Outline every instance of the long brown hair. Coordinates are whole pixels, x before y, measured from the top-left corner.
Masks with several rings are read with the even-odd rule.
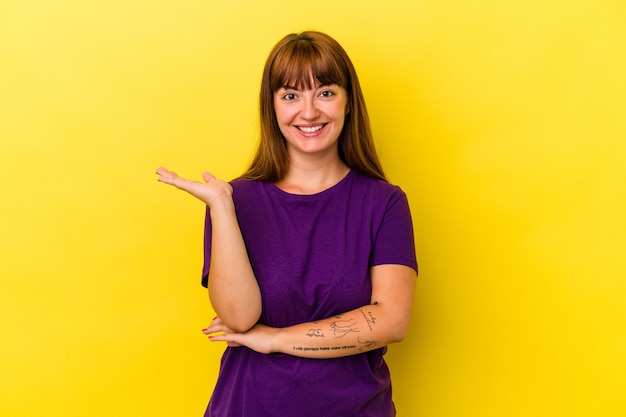
[[[286,175],[289,165],[289,159],[285,140],[279,128],[274,107],[274,92],[287,85],[308,89],[320,85],[337,84],[346,90],[348,101],[344,126],[339,138],[339,156],[347,166],[371,177],[386,180],[384,173],[376,152],[365,102],[356,72],[348,55],[338,42],[326,34],[308,30],[299,34],[289,34],[277,43],[269,55],[263,71],[260,95],[260,140],[258,148],[249,168],[241,177],[246,178],[274,182],[281,180]]]

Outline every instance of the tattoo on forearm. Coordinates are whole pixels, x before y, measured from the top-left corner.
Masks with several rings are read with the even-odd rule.
[[[326,346],[317,347],[297,346],[293,346],[293,351],[306,352],[310,352],[331,351],[355,349],[358,347],[355,345],[345,345],[341,346],[334,346],[330,347]]]
[[[316,347],[308,346],[293,346],[291,350],[298,352],[321,352],[330,351],[349,350],[353,350],[358,348],[356,345],[342,345],[340,346],[320,346]],[[377,340],[363,340],[359,337],[357,337],[358,342],[360,345],[358,349],[360,352],[368,351],[373,349],[377,343]]]
[[[358,342],[361,344],[360,351],[371,350],[369,349],[373,346],[378,342],[375,340],[367,340],[363,341],[359,338],[361,337],[357,337]]]
[[[376,318],[373,316],[372,312],[367,312],[367,314],[362,310],[360,310],[371,332],[373,329],[372,325],[373,326],[376,322]]]
[[[359,330],[354,319],[347,320],[341,320],[335,321],[330,323],[330,328],[336,338],[342,337],[349,333],[354,332],[359,332]]]
[[[311,337],[325,337],[322,331],[322,329],[309,329],[306,334],[306,336]]]

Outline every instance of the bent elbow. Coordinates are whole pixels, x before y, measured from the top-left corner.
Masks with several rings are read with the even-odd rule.
[[[261,315],[261,311],[255,312],[248,311],[245,315],[240,312],[233,312],[230,314],[226,314],[222,316],[219,316],[226,326],[231,330],[236,333],[243,333],[249,330],[258,323]]]
[[[389,343],[398,343],[404,341],[408,334],[410,325],[409,321],[403,321],[397,323],[390,328],[391,330],[389,334]]]
[[[259,296],[258,300],[249,298],[244,301],[238,300],[224,300],[209,291],[209,297],[214,311],[228,329],[237,333],[242,333],[248,330],[258,323],[260,319],[262,311],[262,304]]]
[[[389,343],[398,343],[404,341],[406,337],[407,333],[408,332],[402,331],[395,331],[394,333],[390,335],[390,338]]]
[[[257,324],[260,318],[260,314],[259,316],[253,316],[245,318],[240,318],[239,320],[235,320],[232,325],[227,325],[233,332],[238,333],[243,333],[249,330]]]

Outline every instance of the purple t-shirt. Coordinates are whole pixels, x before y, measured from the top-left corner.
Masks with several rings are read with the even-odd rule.
[[[362,175],[353,169],[335,186],[314,195],[290,194],[267,182],[239,179],[232,182],[235,207],[241,230],[262,297],[262,323],[275,328],[324,319],[371,303],[371,286],[370,267],[382,264],[402,264],[417,270],[412,223],[406,195],[399,187]],[[227,348],[222,358],[219,377],[205,416],[218,417],[388,417],[396,415],[392,401],[389,371],[383,358],[386,348],[346,357],[330,359],[307,359],[284,354],[259,354],[245,347]],[[207,211],[205,234],[205,258],[202,281],[205,286],[210,262],[211,232],[210,218]]]

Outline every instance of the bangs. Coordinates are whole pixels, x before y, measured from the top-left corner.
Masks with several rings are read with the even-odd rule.
[[[290,87],[300,89],[314,89],[321,85],[328,85],[337,84],[348,91],[347,69],[343,68],[342,61],[335,55],[326,51],[322,54],[312,43],[304,41],[295,41],[278,54],[271,66],[270,85],[271,91],[274,92],[283,87]]]

